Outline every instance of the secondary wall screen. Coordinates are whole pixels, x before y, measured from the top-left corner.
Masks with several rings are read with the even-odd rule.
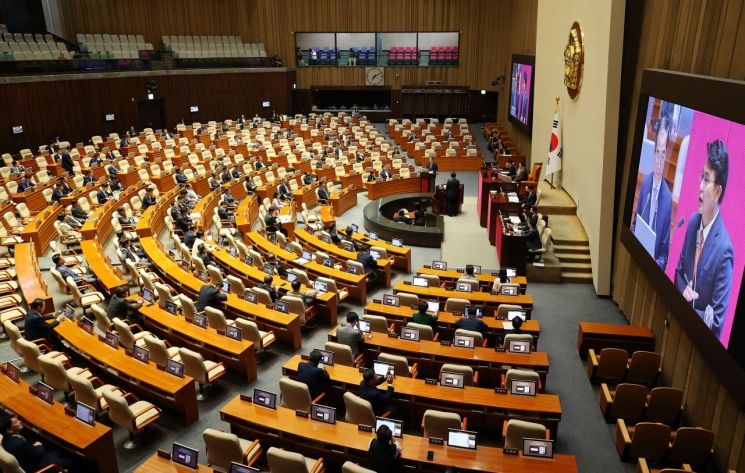
[[[533,65],[513,62],[512,66],[510,106],[509,112],[511,116],[527,126],[529,125],[531,101],[531,90]]]
[[[631,221],[632,233],[725,348],[729,345],[745,263],[745,227],[742,223],[745,212],[745,126],[650,96],[647,105]]]

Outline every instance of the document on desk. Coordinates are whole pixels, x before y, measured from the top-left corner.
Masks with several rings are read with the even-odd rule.
[[[190,219],[195,220],[200,220],[201,218],[201,213],[197,212],[194,212],[190,213]]]
[[[655,243],[656,239],[656,233],[646,222],[641,216],[641,215],[637,213],[634,233],[639,242],[641,243],[649,254],[654,256]]]
[[[504,331],[505,330],[511,330],[513,329],[513,325],[511,321],[505,321],[502,323]]]
[[[287,223],[291,221],[291,216],[289,215],[280,215],[279,218],[280,223]]]
[[[519,198],[516,196],[509,195],[508,198],[508,202],[513,203],[519,203]]]
[[[510,221],[511,223],[516,225],[520,224],[520,217],[518,216],[510,216]]]
[[[309,260],[301,257],[294,260],[293,259],[293,263],[303,265],[309,263]]]

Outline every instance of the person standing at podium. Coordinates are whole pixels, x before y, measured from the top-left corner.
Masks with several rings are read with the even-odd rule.
[[[456,176],[456,172],[451,172],[451,178],[447,181],[446,188],[447,215],[452,216],[456,216],[458,207],[459,189],[460,183]]]
[[[436,162],[435,163],[431,155],[428,159],[428,163],[426,169],[427,172],[435,177],[438,170],[438,166]]]

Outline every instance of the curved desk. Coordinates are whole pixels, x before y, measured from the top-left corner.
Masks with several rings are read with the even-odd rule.
[[[395,222],[381,213],[382,209],[396,207],[396,209],[407,206],[411,207],[412,202],[433,198],[431,193],[410,193],[410,194],[388,197],[368,203],[363,209],[364,227],[369,231],[374,231],[381,237],[387,240],[400,237],[405,245],[410,245],[430,247],[440,247],[444,237],[444,218],[438,214],[434,216],[435,226],[418,226]]]
[[[384,181],[365,182],[364,184],[368,191],[368,199],[373,200],[393,195],[413,193],[420,191],[420,178],[418,175],[407,178],[396,178]]]
[[[51,241],[55,239],[57,235],[54,225],[58,215],[63,211],[62,205],[58,203],[53,204],[48,204],[27,223],[19,235],[24,241],[33,243],[36,256],[42,256]]]
[[[411,248],[406,246],[400,247],[393,245],[387,241],[380,239],[370,239],[368,235],[358,232],[354,232],[352,235],[352,239],[363,244],[371,246],[377,246],[386,249],[389,257],[393,259],[393,266],[401,269],[409,273],[411,270]],[[340,232],[346,232],[346,227],[343,229],[339,229]]]
[[[432,269],[431,266],[426,265],[416,270],[417,274],[425,274],[438,276],[442,282],[448,282],[455,283],[457,280],[465,275],[464,269],[454,269],[440,270]],[[483,273],[475,275],[478,280],[481,287],[490,290],[493,283],[497,276],[497,274],[489,272],[491,273]],[[510,283],[519,284],[523,293],[527,288],[527,278],[524,276],[517,276],[510,278]]]
[[[33,243],[21,243],[15,245],[15,249],[16,275],[24,300],[29,303],[38,297],[44,301],[44,305],[41,311],[42,315],[55,312],[53,297],[40,273],[38,262]]]
[[[484,305],[486,316],[489,309],[493,309],[495,314],[497,307],[501,304],[510,304],[519,305],[528,311],[527,316],[530,319],[530,314],[533,304],[533,296],[528,294],[512,296],[499,295],[488,292],[465,292],[453,291],[438,287],[423,287],[415,286],[407,281],[402,281],[394,286],[394,293],[402,292],[409,293],[416,295],[422,299],[434,299],[444,304],[448,298],[454,298],[465,299],[480,305]]]

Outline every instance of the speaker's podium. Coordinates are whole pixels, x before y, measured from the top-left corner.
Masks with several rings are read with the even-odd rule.
[[[420,171],[420,192],[427,193],[434,193],[435,191],[436,172]]]
[[[446,184],[442,184],[436,187],[432,201],[432,211],[436,214],[447,214]],[[464,186],[461,182],[459,186],[459,197],[457,203],[456,215],[460,213],[462,207],[464,195]]]

